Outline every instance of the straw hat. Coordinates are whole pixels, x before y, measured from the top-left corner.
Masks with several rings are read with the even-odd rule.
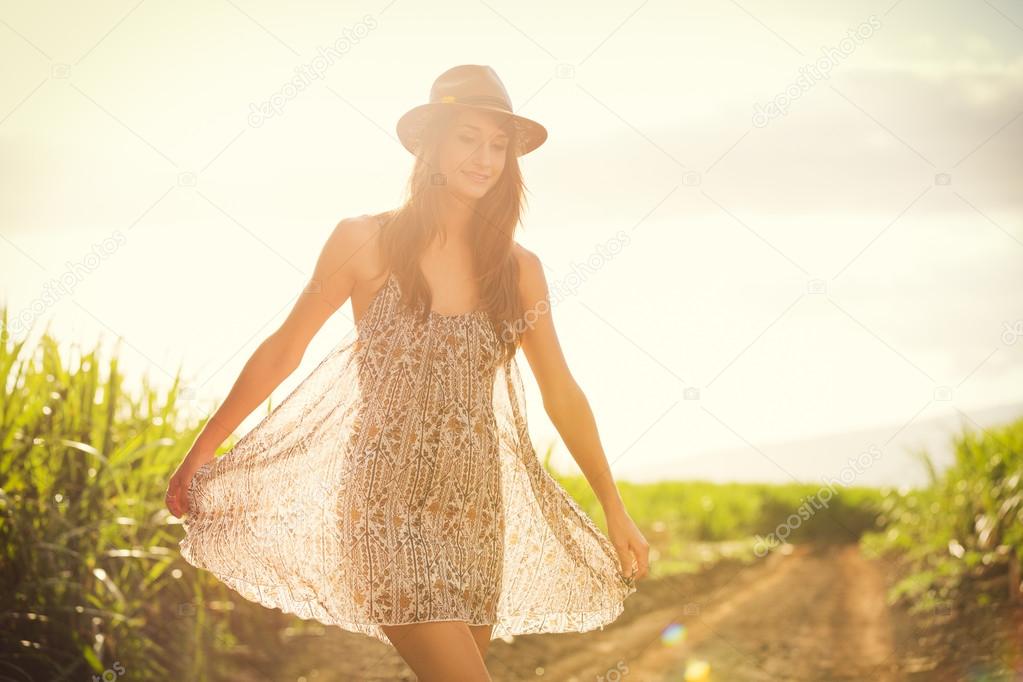
[[[432,114],[442,107],[487,110],[509,115],[513,120],[517,130],[518,144],[517,157],[526,154],[543,144],[548,136],[544,126],[530,119],[513,113],[510,99],[501,80],[489,65],[458,65],[442,73],[434,82],[430,92],[429,102],[412,108],[399,119],[396,129],[401,142],[411,153],[416,154],[420,135],[424,127],[429,123]]]

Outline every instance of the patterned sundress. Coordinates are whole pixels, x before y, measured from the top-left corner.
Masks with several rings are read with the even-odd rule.
[[[189,486],[181,555],[251,601],[391,643],[378,625],[444,620],[493,625],[491,638],[522,634],[600,629],[621,615],[624,598],[636,591],[635,580],[622,574],[612,543],[540,463],[529,435],[517,358],[501,361],[501,342],[485,311],[450,316],[431,312],[426,323],[402,305],[398,280],[392,272],[358,321],[354,338],[346,338],[272,411],[226,453],[199,468]]]

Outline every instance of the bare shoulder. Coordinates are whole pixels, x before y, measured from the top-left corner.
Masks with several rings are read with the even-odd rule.
[[[378,241],[380,225],[373,215],[362,215],[341,219],[326,240],[321,257],[322,264],[332,273],[344,273],[347,280],[358,281],[374,277],[378,263]]]
[[[535,253],[525,247],[517,241],[512,241],[512,252],[516,259],[520,268],[527,267],[531,264],[535,267],[536,265],[540,265],[540,259]]]
[[[519,287],[520,297],[525,308],[531,308],[547,296],[547,284],[542,262],[537,255],[517,242],[513,242],[512,251],[516,259],[519,269]]]

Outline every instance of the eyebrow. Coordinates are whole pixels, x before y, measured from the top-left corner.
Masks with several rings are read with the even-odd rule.
[[[470,128],[478,132],[482,132],[479,127],[471,124],[463,123],[460,127]],[[499,132],[493,137],[498,138],[502,138],[507,139],[507,134],[503,132]]]

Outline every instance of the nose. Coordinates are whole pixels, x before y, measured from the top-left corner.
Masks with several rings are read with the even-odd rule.
[[[473,155],[473,160],[477,168],[483,169],[484,171],[490,169],[493,153],[489,140],[486,140],[478,146]]]

